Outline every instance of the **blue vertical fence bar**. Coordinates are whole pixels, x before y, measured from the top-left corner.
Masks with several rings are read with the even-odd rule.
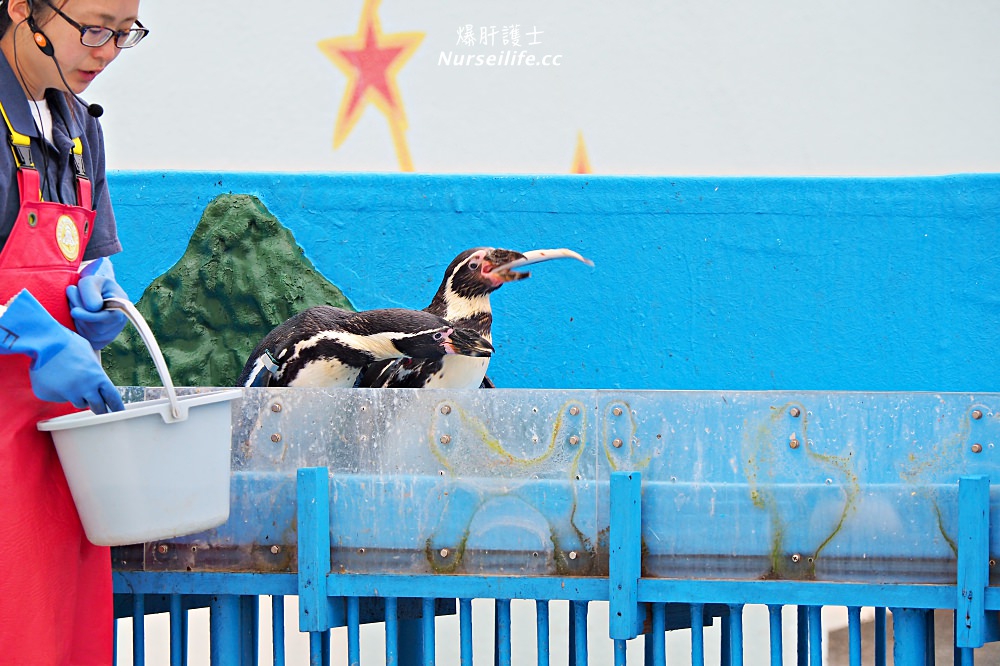
[[[421,619],[404,618],[399,620],[398,625],[399,646],[400,666],[421,666],[424,662],[424,631]]]
[[[862,666],[862,642],[861,611],[861,607],[848,607],[848,614],[849,654],[849,666]]]
[[[933,664],[935,652],[935,642],[934,611],[930,610],[925,613],[925,621],[926,625],[925,634],[925,654],[927,655],[928,665]]]
[[[255,595],[242,595],[240,599],[240,619],[239,630],[240,652],[240,666],[256,666],[258,659],[259,613],[259,597]]]
[[[645,635],[645,657],[647,665],[656,666],[664,666],[666,659],[665,654],[666,612],[665,603],[651,603],[651,631]]]
[[[181,603],[181,596],[178,594],[172,594],[169,599],[170,631],[170,662],[171,666],[184,666],[186,662],[186,613],[182,610]]]
[[[728,608],[720,619],[720,663],[726,666],[732,666],[731,649],[731,631],[730,614]]]
[[[690,607],[691,641],[691,662],[692,666],[704,666],[704,608],[703,604],[693,602]]]
[[[546,600],[536,600],[536,639],[537,661],[538,666],[549,666],[550,660],[549,610],[549,602]]]
[[[326,467],[300,468],[297,472],[298,573],[299,623],[300,631],[310,632],[310,666],[318,666],[329,662],[329,629],[332,625],[333,614],[326,588],[326,578],[330,570],[330,522],[329,473]]]
[[[330,569],[330,523],[329,474],[326,467],[299,469],[297,475],[298,513],[298,568],[299,624],[302,631],[324,631],[332,627],[331,616],[325,582]]]
[[[613,642],[613,650],[614,654],[613,657],[615,666],[627,666],[627,662],[626,641],[619,639],[615,639]]]
[[[272,662],[273,666],[285,666],[285,660],[284,595],[274,595],[272,598]]]
[[[985,590],[988,585],[989,565],[989,479],[984,476],[967,476],[960,479],[959,485],[957,589],[958,593],[956,608],[955,645],[960,648],[980,648],[985,643]]]
[[[874,666],[886,666],[887,662],[887,609],[884,607],[876,607],[874,610],[875,615],[874,624]]]
[[[319,631],[309,632],[310,655],[309,666],[327,666],[330,662],[330,637],[329,630],[324,631]]]
[[[974,652],[973,648],[966,647],[964,648],[955,646],[954,651],[954,662],[955,666],[974,666]],[[955,617],[956,625],[958,622],[958,617],[956,612]]]
[[[145,654],[144,650],[145,642],[144,622],[145,612],[145,595],[136,593],[133,597],[133,614],[132,612],[133,626],[132,630],[133,638],[133,644],[132,649],[134,666],[144,666],[145,662]]]
[[[495,636],[495,662],[501,666],[510,666],[511,662],[511,601],[508,599],[497,599],[495,603],[495,625],[496,629]]]
[[[808,608],[802,605],[796,607],[797,631],[797,666],[809,666],[808,661],[809,657],[808,644],[809,639],[808,614]]]
[[[346,600],[347,622],[348,648],[348,662],[349,666],[360,666],[361,655],[360,654],[360,605],[358,597],[348,597]]]
[[[459,599],[460,637],[460,662],[462,666],[472,666],[473,662],[473,632],[472,599]]]
[[[641,573],[641,472],[612,472],[610,482],[609,584],[609,634],[612,639],[625,640],[635,638],[639,633],[638,584]]]
[[[783,657],[782,615],[783,606],[773,604],[768,606],[769,622],[769,641],[771,666],[781,666]]]
[[[435,598],[424,598],[422,601],[422,614],[421,619],[423,658],[422,662],[423,666],[434,666],[435,660]]]
[[[385,599],[385,640],[386,666],[397,666],[399,662],[398,627],[398,605],[396,597],[389,597]]]
[[[733,604],[729,606],[728,620],[729,618],[729,638],[728,642],[730,663],[734,666],[743,666],[744,661],[743,640],[743,604]]]
[[[821,607],[817,606],[809,606],[807,611],[809,627],[809,640],[810,666],[822,666],[822,641],[823,637]]]
[[[895,666],[926,666],[926,639],[927,625],[926,616],[928,612],[923,609],[901,608],[892,608],[893,628],[893,657]]]
[[[572,601],[570,605],[570,662],[570,666],[587,666],[588,662],[587,627],[588,603],[584,601]]]
[[[243,666],[241,621],[242,617],[241,601],[239,596],[230,594],[212,596],[209,604],[210,614],[210,654],[212,666]]]

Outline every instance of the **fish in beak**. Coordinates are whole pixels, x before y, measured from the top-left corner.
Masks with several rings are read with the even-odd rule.
[[[593,267],[593,262],[574,251],[564,248],[557,249],[539,249],[521,253],[496,249],[493,254],[495,259],[501,259],[495,255],[501,252],[507,253],[511,256],[501,258],[502,263],[496,264],[484,269],[484,272],[492,274],[493,278],[501,282],[512,282],[530,277],[530,272],[519,272],[514,269],[556,259],[565,258],[575,259]]]

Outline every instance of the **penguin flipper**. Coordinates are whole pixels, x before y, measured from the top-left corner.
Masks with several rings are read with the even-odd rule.
[[[480,388],[485,389],[494,389],[497,387],[492,380],[488,376],[484,376]]]
[[[364,368],[356,384],[357,387],[372,388],[422,388],[425,382],[425,375],[433,374],[434,368],[439,368],[439,359],[422,359],[407,357],[399,359],[379,362],[370,364]]]
[[[277,375],[278,369],[278,365],[276,360],[269,350],[265,348],[262,353],[256,356],[252,355],[238,380],[238,386],[247,387],[266,387],[271,385],[271,380]]]
[[[269,385],[270,373],[262,369],[252,376],[248,381],[242,385],[245,387],[265,387]]]
[[[393,367],[397,361],[388,359],[387,361],[379,361],[366,365],[359,374],[355,384],[355,388],[383,388],[387,387],[393,372]]]

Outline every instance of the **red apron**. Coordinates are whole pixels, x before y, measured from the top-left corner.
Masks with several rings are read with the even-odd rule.
[[[111,665],[113,650],[113,607],[109,548],[92,545],[86,538],[50,435],[35,429],[38,421],[76,411],[70,404],[39,401],[33,394],[28,377],[29,358],[19,354],[0,355],[2,390],[0,441],[0,663],[48,666]],[[56,320],[73,329],[65,289],[78,281],[78,269],[93,227],[90,184],[82,174],[77,179],[78,206],[40,201],[38,172],[28,166],[18,168],[21,209],[0,257],[0,303],[5,303],[26,287]]]

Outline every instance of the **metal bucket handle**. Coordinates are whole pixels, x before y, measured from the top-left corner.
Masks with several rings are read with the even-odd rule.
[[[172,416],[174,421],[185,420],[186,412],[182,418],[182,411],[169,373],[163,356],[150,328],[141,314],[132,303],[124,299],[113,297],[105,298],[104,308],[120,310],[135,327],[150,354],[167,394]]]

